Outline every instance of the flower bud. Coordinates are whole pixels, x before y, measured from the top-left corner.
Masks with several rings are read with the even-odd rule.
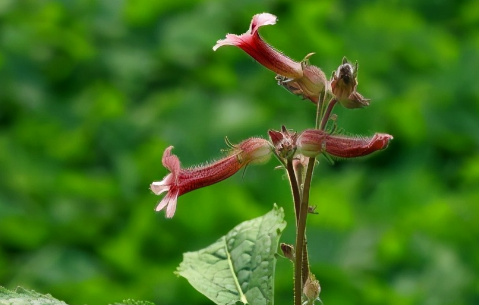
[[[296,154],[293,160],[293,167],[297,182],[301,189],[304,182],[306,176],[306,172],[309,160],[310,159],[306,158],[303,154]]]
[[[294,261],[295,257],[294,247],[291,245],[283,243],[282,244],[281,242],[280,247],[282,251],[284,256],[291,261]]]
[[[369,99],[366,99],[360,94],[356,91],[358,83],[357,78],[358,66],[357,61],[354,66],[349,63],[345,56],[343,58],[342,64],[338,67],[337,71],[333,72],[331,82],[331,91],[342,105],[346,108],[352,109],[353,108],[359,108],[364,107],[369,105]]]
[[[280,158],[287,159],[293,156],[296,149],[296,142],[297,136],[296,132],[291,132],[287,130],[285,126],[282,126],[282,131],[269,130],[268,132],[276,153]]]
[[[314,275],[310,273],[307,280],[306,281],[303,288],[303,293],[305,296],[309,301],[313,301],[319,298],[319,295],[321,291],[321,287],[320,286],[319,281],[317,281]]]
[[[351,94],[356,90],[357,84],[357,62],[354,68],[347,60],[344,56],[342,63],[338,68],[333,74],[331,84],[331,88],[334,95],[340,100],[348,99]]]

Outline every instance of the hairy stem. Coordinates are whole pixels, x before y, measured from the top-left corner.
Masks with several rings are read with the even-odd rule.
[[[322,117],[321,124],[319,127],[320,130],[324,130],[329,119],[333,108],[337,104],[338,100],[337,98],[332,98],[328,104],[325,115]]]
[[[323,89],[320,94],[319,100],[317,105],[316,118],[315,128],[319,128],[321,119],[322,118],[323,110],[325,95],[325,89]]]
[[[293,162],[292,159],[288,159],[286,165],[286,167],[293,195],[295,209],[296,221],[296,228],[298,225],[300,210],[301,200],[298,182],[296,178],[293,166]]]
[[[302,268],[302,285],[304,286],[307,280],[310,273],[309,264],[308,253],[307,246],[307,242],[306,233],[305,231],[304,238],[303,249]]]
[[[309,199],[311,182],[316,159],[314,158],[309,158],[309,160],[303,187],[303,192],[300,201],[299,209],[295,199],[296,216],[297,222],[296,233],[295,256],[295,260],[294,264],[295,268],[294,289],[294,305],[301,305],[303,286],[307,279],[310,273],[308,255],[306,237],[306,223],[309,207]],[[325,88],[320,94],[316,112],[316,120],[315,129],[324,129],[325,125],[324,120],[328,120],[333,107],[333,98],[329,103],[326,112],[323,117],[324,100],[326,96]],[[334,101],[335,104],[338,101]]]
[[[309,158],[308,166],[305,179],[302,198],[301,202],[299,219],[296,234],[295,261],[295,287],[294,291],[295,295],[294,299],[295,301],[295,305],[301,305],[301,300],[303,284],[303,272],[307,277],[309,274],[309,264],[307,261],[307,254],[303,256],[303,252],[308,252],[305,248],[305,233],[309,202],[309,193],[315,161],[315,158]]]

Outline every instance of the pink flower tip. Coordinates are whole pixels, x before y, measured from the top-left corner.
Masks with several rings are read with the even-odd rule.
[[[294,61],[285,55],[273,48],[262,39],[258,32],[259,28],[266,25],[274,25],[277,19],[274,15],[267,13],[253,15],[248,31],[241,35],[227,34],[225,39],[218,40],[213,49],[215,52],[220,46],[230,45],[239,47],[258,62],[270,70],[278,74],[293,79],[301,78],[303,74],[301,63]]]
[[[176,156],[171,154],[171,150],[174,148],[171,146],[166,148],[163,154],[162,161],[164,167],[168,169],[171,172],[160,181],[157,181],[150,184],[150,190],[156,195],[160,195],[165,192],[168,192],[164,198],[160,201],[155,210],[160,211],[166,207],[167,207],[166,213],[166,217],[169,218],[173,217],[176,209],[176,204],[180,189],[178,187],[178,180],[180,172],[180,164],[179,160]]]
[[[258,31],[259,27],[266,25],[274,25],[277,20],[276,16],[269,13],[263,13],[254,15],[250,24],[248,31],[244,34],[240,36],[233,34],[227,34],[226,39],[218,40],[215,46],[213,46],[213,51],[216,51],[220,47],[226,45],[231,45],[240,46],[243,41],[241,38],[249,38],[253,35]]]

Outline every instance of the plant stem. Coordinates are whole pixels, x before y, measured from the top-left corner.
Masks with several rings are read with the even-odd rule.
[[[323,89],[320,94],[319,100],[317,105],[316,118],[315,129],[319,128],[320,124],[320,121],[322,117],[323,108],[324,104],[325,94],[325,89]]]
[[[295,209],[296,221],[296,228],[298,225],[299,218],[300,212],[301,200],[298,182],[296,178],[293,166],[293,161],[292,159],[288,159],[286,165],[286,167],[288,174],[293,195]]]
[[[308,252],[307,247],[307,245],[306,230],[304,236],[303,248],[302,267],[302,285],[304,286],[308,278],[310,273],[309,266]]]
[[[321,124],[319,127],[320,130],[324,130],[329,119],[333,108],[337,104],[338,100],[337,98],[332,98],[328,104],[328,106],[325,115],[322,117]]]
[[[312,175],[315,163],[315,158],[309,158],[308,166],[305,179],[300,209],[300,213],[296,233],[295,262],[295,287],[294,291],[295,297],[294,296],[295,305],[301,305],[301,300],[303,284],[303,272],[307,275],[309,275],[309,264],[307,261],[307,254],[305,255],[306,261],[303,262],[303,252],[308,250],[304,249],[305,245],[305,237],[306,221],[308,212],[309,202],[309,193],[312,177]]]
[[[305,233],[307,216],[309,208],[309,199],[310,187],[316,158],[309,158],[308,166],[304,183],[302,197],[300,197],[301,202],[298,209],[295,199],[296,216],[297,222],[296,233],[295,258],[294,299],[294,305],[301,305],[302,301],[302,294],[303,286],[309,275],[309,265],[307,247],[306,237]],[[326,93],[324,88],[320,95],[317,105],[315,127],[317,129],[324,129],[323,122],[325,118],[323,115],[323,110]],[[332,109],[331,100],[325,115],[329,117]]]

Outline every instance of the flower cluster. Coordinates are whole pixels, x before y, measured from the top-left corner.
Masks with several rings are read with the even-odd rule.
[[[154,182],[150,185],[151,191],[157,195],[168,192],[158,205],[155,211],[161,211],[166,207],[166,217],[171,218],[175,214],[177,200],[179,196],[194,190],[217,183],[231,176],[249,164],[259,164],[267,162],[273,152],[281,159],[294,158],[296,162],[294,164],[299,167],[304,166],[304,157],[315,157],[323,152],[335,157],[348,158],[361,157],[386,148],[392,136],[385,134],[376,134],[372,137],[348,137],[340,135],[332,135],[317,129],[309,129],[304,131],[299,135],[287,130],[283,125],[282,131],[269,130],[271,142],[261,138],[250,138],[237,145],[233,145],[228,155],[221,159],[206,165],[183,169],[177,156],[171,154],[172,146],[168,147],[163,154],[162,162],[164,167],[171,172],[160,181]]]
[[[283,126],[280,131],[269,130],[270,141],[260,138],[249,138],[236,145],[230,144],[231,148],[227,156],[210,164],[189,168],[181,168],[179,158],[171,153],[172,146],[168,147],[163,154],[162,163],[170,172],[163,180],[151,183],[150,190],[157,195],[167,193],[157,206],[156,211],[166,209],[166,217],[171,218],[175,212],[178,197],[193,190],[214,184],[231,176],[247,165],[266,162],[273,153],[284,166],[290,161],[297,181],[304,181],[304,170],[307,166],[309,158],[316,158],[320,153],[339,158],[348,158],[361,157],[386,148],[393,137],[389,134],[377,133],[370,137],[346,136],[326,130],[327,124],[331,119],[331,111],[337,102],[347,108],[358,108],[368,106],[370,101],[357,92],[357,78],[358,64],[352,65],[344,57],[341,64],[328,81],[321,69],[309,63],[309,59],[313,53],[308,53],[300,63],[293,60],[266,43],[258,33],[259,28],[265,25],[274,25],[277,19],[273,14],[263,13],[254,16],[247,32],[241,35],[227,34],[225,39],[218,40],[213,50],[229,45],[238,47],[268,69],[276,73],[276,81],[291,92],[318,105],[318,115],[317,122],[322,121],[315,129],[308,129],[298,133],[287,129]],[[324,96],[331,96],[326,112],[322,107]],[[311,293],[311,297],[317,297],[315,293]]]

